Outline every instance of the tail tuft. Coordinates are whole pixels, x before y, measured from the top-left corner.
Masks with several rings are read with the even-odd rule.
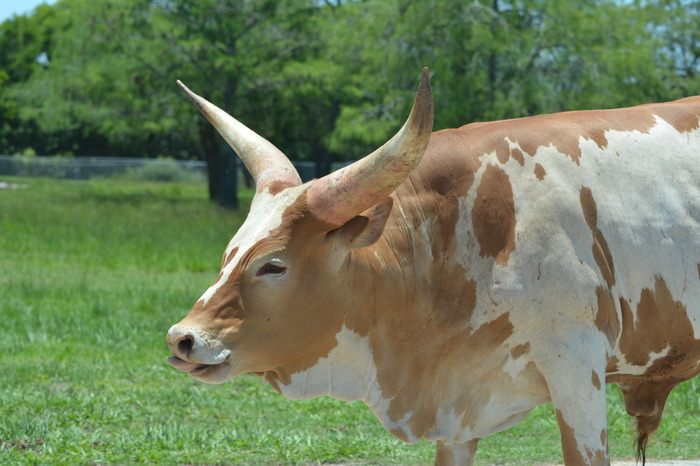
[[[670,392],[677,383],[674,379],[670,382],[665,380],[657,383],[650,382],[635,384],[620,384],[624,399],[627,413],[636,419],[637,437],[634,442],[637,452],[637,463],[641,462],[642,466],[646,463],[646,448],[651,435],[657,430],[660,424],[666,400]]]
[[[647,432],[645,429],[644,421],[638,419],[638,423],[637,427],[638,431],[638,435],[634,442],[637,452],[637,463],[641,462],[642,466],[646,465],[645,464],[646,458],[646,451],[647,443],[652,432]]]

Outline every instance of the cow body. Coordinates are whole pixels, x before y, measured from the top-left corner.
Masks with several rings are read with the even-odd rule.
[[[472,125],[433,133],[421,161],[390,194],[341,222],[325,214],[316,214],[314,184],[265,187],[255,196],[248,219],[226,249],[220,276],[184,320],[170,330],[168,338],[175,357],[172,364],[207,382],[220,382],[245,371],[259,374],[287,398],[306,398],[327,395],[344,400],[364,400],[391,433],[410,443],[424,438],[438,443],[436,463],[466,464],[472,461],[478,439],[513,426],[539,404],[553,402],[560,427],[565,461],[571,464],[605,464],[608,460],[605,382],[620,384],[628,412],[638,419],[640,449],[659,424],[666,396],[675,385],[700,373],[700,97],[669,103],[606,111],[575,112]]]

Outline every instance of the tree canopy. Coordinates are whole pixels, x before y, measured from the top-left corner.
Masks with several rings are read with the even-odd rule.
[[[28,15],[13,17],[0,24],[0,153],[26,153],[202,159],[209,162],[210,196],[218,202],[235,206],[235,159],[229,149],[174,85],[177,78],[273,142],[292,159],[316,161],[318,176],[328,171],[331,162],[361,157],[389,138],[407,116],[422,66],[431,68],[436,114],[435,129],[460,126],[469,122],[518,117],[565,110],[614,107],[674,99],[700,93],[700,0],[583,0],[574,4],[553,0],[292,0],[60,0],[52,6],[42,5]]]

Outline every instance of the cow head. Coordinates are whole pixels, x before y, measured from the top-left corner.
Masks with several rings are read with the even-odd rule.
[[[279,378],[305,368],[314,361],[314,354],[326,354],[335,344],[335,337],[348,317],[344,312],[343,297],[351,295],[350,280],[343,275],[353,250],[371,245],[380,237],[392,206],[390,195],[406,178],[422,157],[430,137],[433,119],[432,99],[427,70],[423,69],[422,79],[410,116],[400,131],[382,147],[359,161],[325,177],[303,185],[292,164],[277,148],[226,113],[180,84],[187,95],[239,155],[255,180],[256,192],[247,219],[230,242],[223,256],[221,271],[216,281],[204,294],[184,319],[169,330],[167,340],[173,355],[168,360],[174,367],[206,382],[220,383],[232,376],[246,372],[273,374]]]

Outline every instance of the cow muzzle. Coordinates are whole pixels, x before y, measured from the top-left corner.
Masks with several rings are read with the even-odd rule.
[[[218,383],[225,381],[231,373],[232,369],[230,362],[231,351],[225,348],[222,342],[199,327],[186,327],[178,325],[173,325],[167,335],[167,343],[173,355],[166,360],[176,369],[189,374],[205,382]]]

